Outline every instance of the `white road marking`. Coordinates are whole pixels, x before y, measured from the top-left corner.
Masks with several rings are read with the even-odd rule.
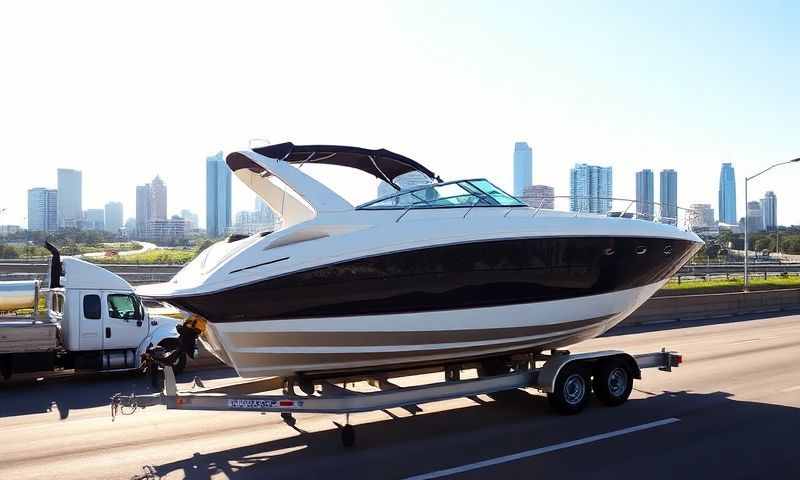
[[[661,420],[647,423],[636,426],[587,437],[554,445],[543,447],[483,461],[451,468],[414,476],[406,478],[405,480],[428,480],[462,473],[487,467],[510,462],[568,448],[587,444],[610,438],[611,438],[670,424],[681,421],[677,418],[668,418]]]
[[[800,385],[799,385],[792,387],[781,390],[781,393],[786,393],[795,391],[800,390]]]

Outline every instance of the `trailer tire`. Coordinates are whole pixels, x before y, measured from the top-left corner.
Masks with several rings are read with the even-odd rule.
[[[577,362],[571,362],[564,366],[558,374],[555,382],[554,391],[547,394],[548,399],[552,407],[559,413],[565,415],[577,414],[583,410],[589,402],[591,394],[591,382],[589,374],[585,368]]]
[[[632,392],[634,373],[630,369],[628,363],[618,358],[610,358],[601,362],[595,373],[592,384],[595,395],[602,403],[608,406],[618,406],[626,402]]]

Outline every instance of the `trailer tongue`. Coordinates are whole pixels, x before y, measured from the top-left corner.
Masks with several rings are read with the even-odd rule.
[[[164,404],[168,409],[189,410],[278,412],[288,424],[295,425],[294,413],[326,413],[347,415],[346,423],[340,427],[343,446],[353,446],[356,434],[349,422],[349,414],[391,408],[412,406],[417,404],[523,388],[534,388],[546,393],[553,407],[561,414],[577,414],[587,405],[592,390],[601,402],[610,406],[620,405],[629,398],[634,378],[641,378],[641,369],[654,368],[667,372],[683,363],[681,354],[663,349],[659,352],[639,355],[632,355],[619,351],[608,351],[574,354],[564,351],[554,351],[549,355],[533,355],[514,359],[503,367],[483,376],[487,369],[484,361],[424,369],[374,373],[357,377],[322,379],[282,378],[276,377],[236,383],[222,387],[179,393],[174,373],[169,365],[163,366],[164,386],[160,393],[144,395],[114,395],[111,399],[112,421],[118,414],[129,415],[142,408]],[[406,387],[396,384],[393,379],[435,372],[443,373],[443,381]],[[372,391],[356,391],[346,386],[358,381],[367,381]],[[265,395],[259,393],[282,389],[282,394]],[[299,385],[305,394],[298,394],[294,389]],[[203,386],[196,379],[195,386]]]

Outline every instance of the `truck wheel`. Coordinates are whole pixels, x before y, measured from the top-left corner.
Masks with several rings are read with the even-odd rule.
[[[618,406],[625,402],[629,397],[632,391],[633,385],[633,375],[626,363],[619,359],[611,358],[602,362],[599,368],[595,373],[593,380],[593,387],[596,397],[604,404],[608,406]]]
[[[591,387],[590,378],[585,369],[579,363],[573,362],[565,365],[559,373],[555,383],[554,391],[547,395],[549,402],[554,409],[561,414],[567,415],[576,414],[583,410],[588,403],[590,398]]]

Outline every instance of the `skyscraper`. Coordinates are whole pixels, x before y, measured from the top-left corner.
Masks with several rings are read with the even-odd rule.
[[[676,225],[678,213],[677,204],[677,171],[670,169],[660,171],[660,199],[661,211],[660,209],[661,222]]]
[[[145,232],[147,223],[151,217],[150,211],[151,201],[151,191],[150,184],[136,186],[136,232],[138,236],[142,237]]]
[[[763,230],[763,223],[764,225],[763,215],[761,207],[761,203],[758,201],[751,201],[747,203],[747,226],[750,231],[754,232]]]
[[[82,217],[83,212],[82,207],[82,176],[81,171],[68,169],[57,169],[58,194],[57,209],[57,219],[59,228],[66,228],[64,227],[76,228]]]
[[[84,213],[84,224],[86,229],[93,230],[105,230],[105,214],[104,209],[87,209]]]
[[[108,202],[105,206],[104,210],[105,222],[105,230],[114,233],[118,232],[123,225],[123,204],[120,202]]]
[[[164,183],[157,174],[150,186],[150,220],[167,220],[167,189]]]
[[[58,191],[54,189],[36,188],[28,190],[28,230],[33,231],[55,232],[58,228]]]
[[[777,218],[777,198],[773,191],[767,191],[764,198],[761,201],[761,207],[763,219],[763,230],[772,231],[776,230],[778,225]]]
[[[180,212],[180,217],[186,221],[188,229],[195,229],[199,228],[199,222],[198,215],[187,209],[182,209]]]
[[[522,196],[524,192],[524,188],[532,184],[532,148],[525,142],[516,142],[515,145],[513,161],[513,173],[514,195],[518,197]]]
[[[206,215],[206,227],[209,236],[216,237],[223,236],[231,223],[231,174],[224,160],[223,152],[221,151],[216,154],[207,158]]]
[[[645,219],[652,220],[654,216],[654,182],[652,169],[644,169],[636,173],[636,213]]]
[[[737,220],[736,209],[736,190],[734,169],[731,163],[723,163],[721,169],[719,185],[719,222],[729,224],[736,224]]]
[[[715,214],[714,210],[711,206],[711,204],[697,203],[689,205],[690,210],[695,213],[690,218],[690,227],[713,227],[715,224]]]
[[[519,198],[531,207],[554,210],[554,188],[546,185],[532,185],[524,187],[523,195]]]
[[[583,164],[577,164],[570,171],[570,209],[574,211],[606,214],[610,209],[612,204],[613,190],[612,167],[605,167]]]

